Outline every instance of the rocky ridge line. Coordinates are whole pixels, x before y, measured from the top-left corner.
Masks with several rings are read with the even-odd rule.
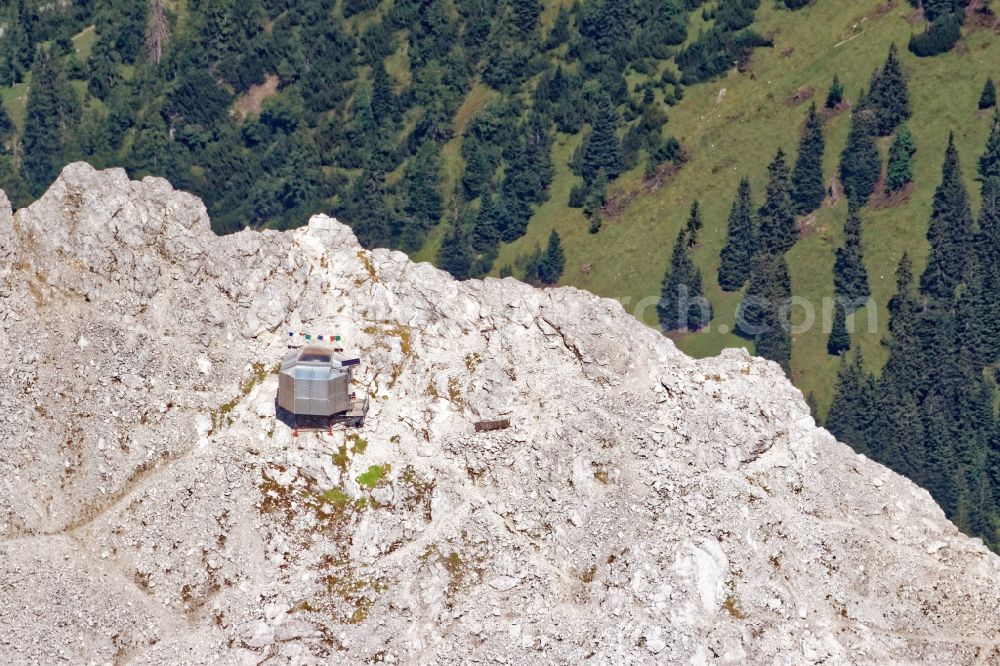
[[[443,663],[605,662],[627,663],[998,663],[1000,559],[954,529],[924,490],[852,451],[815,426],[799,393],[775,365],[735,350],[695,362],[611,302],[572,288],[537,290],[509,279],[462,282],[397,252],[362,250],[347,227],[322,215],[294,233],[252,232],[215,238],[201,202],[156,178],[133,182],[122,172],[74,164],[30,207],[13,214],[0,194],[0,367],[0,654],[6,663],[88,662],[185,663]],[[363,430],[299,436],[274,418],[275,366],[286,346],[286,329],[339,333],[366,361],[360,380],[373,398],[370,418]],[[510,417],[511,430],[475,434],[474,420]]]

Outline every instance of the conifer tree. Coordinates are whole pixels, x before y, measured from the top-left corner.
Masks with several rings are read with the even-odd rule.
[[[480,208],[476,216],[472,239],[472,247],[479,252],[487,252],[496,248],[500,241],[500,232],[497,226],[497,214],[494,207],[494,197],[492,193],[486,192],[481,196]]]
[[[921,331],[920,308],[912,294],[913,277],[908,256],[904,253],[896,273],[897,292],[890,302],[891,319],[889,323],[890,337],[883,343],[890,353],[878,383],[878,392],[881,399],[879,412],[882,418],[873,439],[884,442],[890,452],[895,445],[900,451],[911,450],[922,457],[924,452],[923,429],[918,418],[916,424],[906,421],[911,415],[912,409],[919,409],[919,401],[924,392],[924,383],[929,373],[924,365],[923,342],[920,337]],[[897,469],[903,470],[907,464],[887,456],[893,455],[903,455],[889,453],[883,461]],[[903,433],[909,433],[921,439],[891,443]],[[910,476],[916,482],[923,476]],[[914,459],[912,464],[920,466],[920,462]]]
[[[10,3],[3,37],[0,41],[0,55],[2,59],[0,63],[0,84],[11,86],[23,81],[26,73],[32,66],[34,55],[34,45],[30,15],[25,5],[25,0],[15,0]]]
[[[985,289],[990,293],[1000,293],[1000,178],[990,178],[982,182],[982,205],[978,222],[979,231],[976,240],[976,247],[979,264],[984,273]],[[991,308],[1000,317],[1000,297],[991,302]]]
[[[760,252],[753,257],[751,273],[746,295],[737,313],[737,333],[754,340],[757,354],[779,363],[786,372],[790,371],[791,350],[790,323],[787,319],[787,311],[783,312],[783,308],[791,296],[791,283],[787,265],[782,254],[771,254]]]
[[[768,169],[769,182],[766,189],[764,205],[759,210],[760,227],[759,246],[762,250],[775,254],[784,253],[794,245],[798,237],[798,231],[792,207],[790,191],[790,177],[783,150],[779,148]]]
[[[61,166],[63,151],[71,134],[79,119],[80,105],[75,92],[69,85],[59,59],[53,56],[48,49],[40,48],[33,69],[32,83],[28,94],[23,142],[23,170],[33,194],[40,195],[56,177]]]
[[[107,98],[113,88],[120,84],[122,79],[117,67],[118,63],[113,45],[107,37],[101,36],[96,41],[87,62],[89,71],[88,90],[91,94],[103,100]]]
[[[359,87],[351,106],[351,115],[344,127],[344,135],[347,140],[342,143],[342,162],[352,168],[363,166],[366,160],[371,160],[379,150],[379,142],[383,135],[375,118],[371,104],[371,88],[363,85]]]
[[[596,3],[595,12],[590,20],[584,20],[581,26],[581,32],[592,39],[594,44],[601,53],[607,53],[628,43],[634,24],[633,10],[632,3],[625,3],[614,0],[600,0]]]
[[[395,99],[392,89],[392,83],[382,60],[378,59],[373,67],[372,90],[370,104],[370,109],[376,123],[382,123],[393,116],[395,103]]]
[[[866,303],[870,295],[867,271],[864,262],[861,241],[861,229],[862,223],[858,209],[850,205],[844,228],[844,245],[837,250],[834,268],[834,286],[836,295],[848,314]]]
[[[934,21],[961,10],[969,4],[968,0],[918,0],[910,4],[923,7],[924,17],[927,21]]]
[[[791,376],[791,365],[792,343],[790,333],[786,326],[780,324],[776,316],[774,322],[767,330],[757,335],[755,339],[755,354],[778,363],[787,375]]]
[[[599,109],[591,131],[586,140],[582,156],[581,172],[585,182],[589,185],[596,181],[599,172],[603,170],[608,180],[613,180],[624,171],[624,163],[620,141],[617,135],[618,119],[613,106],[610,101],[605,101]]]
[[[1000,108],[993,113],[991,130],[984,153],[980,158],[978,164],[978,173],[980,181],[984,183],[991,179],[1000,178]]]
[[[148,2],[142,0],[134,2],[123,2],[109,3],[106,12],[99,12],[97,19],[97,33],[108,38],[111,46],[124,63],[133,63],[143,51],[147,21]],[[255,0],[243,0],[231,14],[235,17],[241,11],[260,3]],[[240,39],[235,48],[245,47],[246,43]],[[234,29],[234,37],[242,38],[245,36]],[[233,26],[239,26],[238,19],[233,19]]]
[[[985,268],[980,265],[979,253],[972,253],[967,259],[966,268],[963,278],[963,287],[954,311],[958,333],[959,347],[963,362],[975,368],[983,368],[998,358],[996,352],[998,348],[996,336],[998,321],[994,294],[987,292],[989,281]]]
[[[454,220],[443,240],[437,256],[437,265],[452,275],[455,279],[464,280],[472,277],[473,255],[470,240],[460,220]]]
[[[837,75],[835,74],[825,100],[825,108],[832,109],[838,106],[843,101],[843,87]]]
[[[728,222],[727,242],[720,254],[720,264],[718,276],[719,286],[725,291],[737,291],[743,287],[750,275],[752,258],[755,250],[755,235],[750,185],[748,179],[744,177],[740,182],[736,198],[732,205]]]
[[[565,6],[561,5],[546,40],[546,48],[551,49],[555,48],[567,41],[570,35],[569,26],[569,13]]]
[[[543,284],[550,285],[554,284],[558,282],[565,268],[565,258],[559,235],[554,229],[550,234],[546,251],[540,260],[538,267],[538,277]]]
[[[924,413],[925,445],[928,472],[926,487],[956,523],[968,530],[967,505],[963,504],[963,497],[971,488],[982,469],[981,464],[986,455],[986,440],[994,428],[992,394],[984,384],[981,361],[969,353],[977,341],[964,339],[969,333],[968,322],[977,316],[962,302],[978,289],[975,277],[967,270],[968,285],[962,290],[956,307],[935,307],[934,302],[922,317],[921,339],[928,359],[922,389],[925,397],[921,406]],[[973,297],[968,304],[973,311],[978,308]]]
[[[657,305],[657,312],[660,324],[664,331],[698,329],[706,325],[712,318],[711,308],[703,296],[700,270],[696,267],[691,257],[688,241],[688,233],[685,227],[679,232],[672,252],[670,264],[663,280],[660,299]]]
[[[465,159],[465,167],[461,177],[464,193],[467,198],[472,199],[483,194],[489,186],[498,165],[497,160],[491,148],[476,140],[472,140],[467,136],[462,144],[462,152]]]
[[[970,240],[972,221],[968,198],[959,168],[959,159],[952,135],[949,135],[942,171],[942,179],[934,195],[931,218],[927,235],[931,248],[926,268],[920,280],[921,292],[933,297],[947,299],[952,297],[965,272],[967,258],[971,249]]]
[[[768,312],[772,307],[776,297],[780,298],[786,290],[781,282],[787,275],[782,277],[771,260],[775,257],[764,252],[756,252],[751,258],[750,271],[746,293],[737,310],[736,325],[736,333],[752,340],[767,323]],[[790,292],[790,278],[788,278],[788,288]]]
[[[882,372],[881,379],[883,387],[891,387],[896,393],[918,395],[925,375],[922,351],[920,312],[920,307],[913,292],[913,282],[912,263],[905,251],[896,270],[897,293],[890,299],[889,308],[891,318],[889,324],[890,338],[885,342],[889,355]]]
[[[874,114],[873,130],[880,136],[890,136],[898,126],[909,117],[911,113],[907,86],[895,44],[892,44],[884,65],[873,73],[867,100],[868,105]]]
[[[550,133],[550,122],[539,114],[533,112],[527,120],[519,126],[519,136],[507,149],[507,163],[501,190],[507,197],[526,203],[540,203],[546,200],[548,186],[553,176],[554,171],[551,159],[552,137]]]
[[[526,231],[532,212],[530,205],[509,192],[501,191],[499,198],[499,206],[503,211],[503,224],[498,226],[501,232],[501,239],[505,242],[511,242],[523,236]]]
[[[922,33],[911,34],[907,48],[918,57],[929,57],[946,52],[952,48],[961,37],[961,26],[964,20],[964,9],[951,0],[935,0],[931,2],[923,2],[925,17],[931,22]],[[967,0],[961,0],[962,4],[968,4]]]
[[[841,155],[839,169],[840,179],[849,202],[856,206],[863,206],[873,192],[881,171],[881,158],[876,144],[873,126],[873,112],[859,102],[859,106],[852,115],[850,129],[846,145]]]
[[[834,318],[830,334],[828,338],[827,347],[828,354],[833,355],[839,355],[850,349],[851,343],[851,339],[846,327],[846,309],[842,303],[838,302],[834,304]]]
[[[953,515],[957,507],[960,490],[957,483],[957,463],[953,443],[954,434],[950,420],[951,411],[945,396],[939,393],[931,393],[922,404],[926,459],[925,487],[947,515]]]
[[[696,199],[692,204],[686,226],[687,236],[689,247],[693,247],[697,244],[698,236],[703,224],[699,208],[699,204]]]
[[[887,192],[897,191],[913,179],[912,155],[916,150],[911,133],[905,124],[899,127],[890,146],[889,150],[886,183]]]
[[[495,227],[499,233],[501,242],[505,238],[511,235],[509,231],[511,227],[517,225],[510,210],[508,209],[506,200],[501,194],[496,197],[493,213],[495,222]]]
[[[0,189],[6,193],[14,209],[20,208],[29,205],[32,199],[26,182],[20,170],[15,167],[10,155],[0,155]]]
[[[404,171],[402,184],[405,200],[403,208],[406,222],[401,228],[395,230],[400,247],[408,251],[415,251],[422,245],[427,232],[437,224],[443,212],[443,199],[440,191],[441,171],[441,162],[439,152],[433,141],[426,140],[421,145],[416,154]]]
[[[985,84],[978,103],[978,109],[983,110],[988,109],[996,106],[996,88],[993,80],[990,76],[987,80]]]
[[[804,215],[817,209],[821,204],[825,195],[825,188],[822,170],[825,144],[821,124],[815,104],[811,104],[799,144],[799,150],[792,176],[793,190],[792,198],[795,214]]]
[[[922,385],[927,374],[923,364],[922,343],[920,337],[920,308],[912,292],[913,274],[909,255],[904,252],[896,272],[897,291],[890,301],[889,339],[885,341],[889,356],[877,385],[878,410],[873,428],[872,442],[878,442],[878,460],[919,483],[923,483],[925,470],[924,434],[919,399],[923,392]]]
[[[535,35],[538,27],[538,20],[542,10],[542,6],[539,0],[511,0],[511,4],[514,20],[514,24],[522,38],[527,39]]]
[[[384,246],[390,242],[390,232],[388,216],[385,206],[385,175],[377,159],[369,159],[360,175],[355,178],[346,202],[344,219],[352,220],[352,228],[361,243],[366,247]]]
[[[895,315],[907,303],[913,301],[912,287],[913,285],[913,278],[912,261],[909,257],[908,251],[904,251],[897,266],[895,275],[896,281],[896,293],[890,300],[888,304],[888,308],[891,315]]]
[[[985,543],[995,548],[1000,541],[1000,529],[993,526],[993,518],[997,509],[993,504],[992,498],[993,494],[988,475],[985,470],[975,469],[970,475],[968,500],[969,504],[968,533],[981,537]]]
[[[995,426],[990,436],[986,460],[986,467],[988,476],[993,493],[993,501],[995,509],[1000,509],[1000,421]],[[994,541],[994,549],[998,544]]]
[[[176,172],[176,163],[168,128],[160,113],[151,112],[144,115],[136,130],[135,136],[131,144],[128,159],[128,165],[131,171],[138,175],[156,175],[162,177],[172,177]]]
[[[284,164],[276,174],[284,180],[284,187],[282,191],[282,203],[285,210],[290,210],[302,206],[313,205],[326,194],[324,179],[320,166],[320,156],[311,138],[303,128],[293,133],[289,142],[289,150]]]
[[[814,392],[810,391],[806,397],[806,402],[809,409],[810,413],[816,421],[817,426],[822,426],[822,425],[819,419],[819,407]]]
[[[549,98],[554,104],[552,115],[558,129],[562,132],[575,134],[579,131],[584,121],[582,92],[578,86],[580,80],[577,75],[564,73],[562,66],[558,65],[552,79]]]
[[[923,425],[923,415],[914,394],[881,381],[878,389],[879,407],[874,420],[871,441],[877,443],[877,460],[920,485],[924,484],[927,471],[926,454],[924,446],[925,435]]]
[[[15,133],[16,129],[7,112],[1,98],[0,101],[0,155],[8,151],[8,143]]]
[[[854,108],[854,113],[867,109],[868,106],[867,91],[863,88],[859,90],[858,100]],[[870,131],[874,133],[873,127],[873,116],[869,114],[869,120],[872,124],[869,127]]]
[[[601,209],[604,203],[606,197],[608,185],[608,176],[603,168],[598,171],[594,181],[587,190],[583,207],[585,215],[590,219],[590,225],[589,229],[591,233],[597,233],[601,225]]]
[[[955,420],[957,436],[953,441],[958,463],[963,466],[968,488],[974,487],[976,478],[983,472],[983,461],[987,454],[988,438],[994,426],[993,405],[993,392],[990,385],[977,366],[969,366],[960,355],[957,359],[961,374],[955,377],[959,380],[955,385]],[[962,331],[955,327],[958,334],[956,350],[961,355]]]
[[[853,360],[848,360],[846,355],[842,357],[833,401],[823,426],[840,441],[848,444],[857,451],[864,454],[869,454],[871,450],[870,445],[871,428],[875,413],[875,384],[865,370],[860,350],[855,352]]]
[[[759,269],[755,276],[751,275],[751,284],[748,288],[748,295],[762,294],[768,303],[763,318],[764,330],[755,336],[755,351],[760,355],[778,363],[790,375],[791,349],[790,323],[783,313],[783,307],[792,295],[790,276],[787,264],[782,254],[774,257],[763,257],[757,265]],[[759,290],[754,287],[754,282],[760,282],[764,284]]]

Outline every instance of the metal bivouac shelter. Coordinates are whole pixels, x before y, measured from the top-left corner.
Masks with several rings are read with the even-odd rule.
[[[297,430],[298,416],[308,420],[325,419],[328,427],[337,421],[356,427],[362,426],[368,410],[368,398],[358,399],[351,390],[354,368],[360,364],[360,359],[343,357],[337,353],[331,345],[313,343],[290,351],[284,358],[280,367],[277,401],[278,407],[290,413],[295,421]]]

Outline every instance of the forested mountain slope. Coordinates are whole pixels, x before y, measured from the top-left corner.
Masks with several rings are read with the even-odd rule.
[[[1000,484],[993,351],[995,263],[989,186],[1000,151],[1000,134],[991,142],[990,76],[997,76],[997,23],[987,1],[962,1],[584,0],[576,3],[529,0],[186,0],[49,2],[13,0],[3,6],[0,185],[20,207],[44,190],[63,164],[75,159],[162,176],[204,198],[219,233],[249,226],[287,227],[325,210],[349,222],[364,244],[396,246],[462,277],[511,273],[529,282],[570,284],[624,300],[628,309],[651,325],[700,330],[677,335],[679,347],[698,356],[739,344],[782,363],[837,436],[927,486],[960,526],[995,543]],[[810,302],[816,324],[783,336],[779,308],[758,308],[739,326],[736,306],[749,293],[776,304],[792,294]],[[681,287],[707,298],[712,308],[678,308],[671,295]],[[763,322],[774,335],[752,333]]]

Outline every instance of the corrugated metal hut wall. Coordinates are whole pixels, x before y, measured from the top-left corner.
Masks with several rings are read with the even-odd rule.
[[[339,371],[335,369],[332,372],[332,378],[327,384],[328,394],[327,398],[331,415],[332,414],[344,412],[350,410],[350,373],[345,371]]]
[[[295,412],[295,391],[294,380],[284,366],[279,374],[278,400],[278,404],[280,408],[293,413]]]

